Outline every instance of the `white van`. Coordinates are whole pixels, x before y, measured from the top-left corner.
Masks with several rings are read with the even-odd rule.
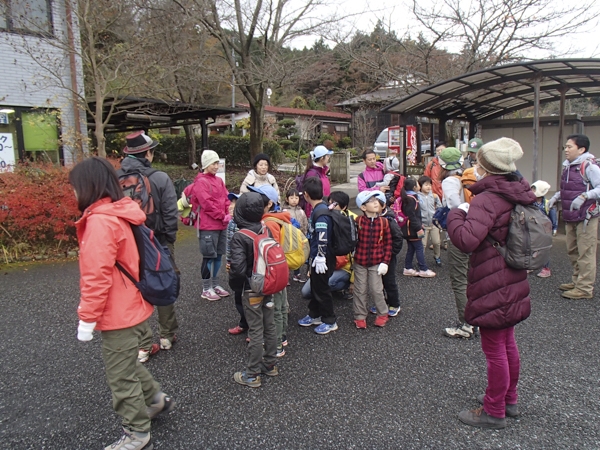
[[[374,144],[374,148],[373,149],[376,154],[382,159],[387,156],[388,148],[388,128],[385,128],[378,136]]]

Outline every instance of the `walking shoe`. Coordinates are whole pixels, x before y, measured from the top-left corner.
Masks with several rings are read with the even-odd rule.
[[[474,332],[474,328],[466,323],[458,323],[457,326],[444,329],[444,334],[449,337],[458,338],[463,338],[467,339],[471,338]]]
[[[543,268],[537,275],[537,277],[544,278],[550,277],[551,275],[551,270],[548,268]]]
[[[201,298],[203,298],[210,301],[216,301],[221,299],[221,297],[212,289],[207,289],[209,290],[204,290],[201,295]]]
[[[229,329],[228,328],[228,333],[232,335],[238,335],[243,333],[247,331],[247,329],[244,329],[238,325],[234,327]]]
[[[284,335],[282,337],[282,346],[284,347],[288,346],[288,342],[287,337],[288,336]]]
[[[147,362],[150,356],[154,355],[159,352],[161,348],[159,344],[153,343],[149,351],[147,351],[143,349],[139,349],[138,356],[138,362],[143,363]]]
[[[425,271],[422,271],[422,270],[418,272],[417,276],[427,278],[435,277],[436,275],[436,273],[429,269]]]
[[[391,317],[395,317],[400,313],[401,309],[401,307],[391,307],[391,305],[388,309],[388,316]]]
[[[506,417],[509,417],[514,418],[519,416],[520,415],[517,404],[505,404],[505,413]],[[482,405],[484,404],[484,400],[485,394],[481,394],[477,396],[477,401]]]
[[[321,325],[317,326],[314,331],[318,334],[323,335],[327,334],[332,331],[336,331],[338,328],[337,323],[333,322],[335,323],[331,324],[321,323]]]
[[[147,407],[147,413],[151,420],[161,414],[170,412],[175,406],[175,401],[169,396],[163,392],[158,392],[154,397],[153,401],[151,405]]]
[[[286,352],[282,345],[281,347],[277,349],[276,356],[277,357],[279,358],[285,356]]]
[[[213,290],[219,297],[227,297],[231,294],[229,292],[219,285],[218,285],[214,287]]]
[[[571,282],[572,283],[564,283],[559,286],[558,289],[562,291],[566,291],[571,290],[575,288],[575,284]]]
[[[245,371],[241,372],[236,372],[233,377],[236,382],[240,384],[254,388],[257,388],[261,386],[261,379],[260,375],[248,376]]]
[[[278,368],[274,363],[272,366],[268,367],[265,366],[264,370],[261,373],[267,376],[272,377],[277,376],[279,375]]]
[[[380,327],[384,327],[389,319],[389,317],[386,313],[386,315],[382,315],[377,317],[374,323],[375,326]]]
[[[405,268],[403,272],[403,275],[408,276],[418,276],[418,272],[417,271],[413,269],[409,269]]]
[[[441,266],[442,265],[441,258],[434,258],[435,262],[437,266]]]
[[[313,318],[308,315],[298,321],[298,325],[303,326],[320,325],[322,324],[321,317]]]
[[[160,349],[165,350],[169,350],[171,349],[175,339],[173,339],[173,342],[167,338],[160,338]]]
[[[306,283],[307,280],[304,278],[299,274],[300,275],[294,275],[293,277],[293,281],[301,283]]]
[[[581,289],[576,288],[571,290],[565,291],[562,293],[562,297],[570,299],[589,299],[593,298],[593,294],[588,294],[581,290]]]
[[[357,329],[365,329],[367,328],[367,324],[365,319],[361,319],[363,320],[354,320],[354,324],[355,323]]]
[[[119,440],[106,447],[105,450],[153,450],[154,447],[151,441],[151,437],[149,432],[145,433],[130,431],[123,427],[123,434]]]
[[[459,413],[458,417],[460,421],[468,425],[476,427],[494,429],[506,428],[506,422],[505,418],[499,418],[488,415],[484,410],[482,406],[478,408],[473,410],[464,410]]]
[[[353,294],[346,290],[342,290],[341,293],[343,301],[344,300],[353,300]]]
[[[372,314],[377,314],[377,310],[375,306],[374,306],[370,308],[369,307],[369,312]]]

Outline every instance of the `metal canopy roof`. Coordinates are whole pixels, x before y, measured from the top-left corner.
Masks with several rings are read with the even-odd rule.
[[[240,108],[201,105],[178,102],[168,102],[163,100],[132,97],[121,97],[117,99],[107,98],[103,106],[103,118],[106,118],[110,110],[114,108],[113,113],[108,122],[105,132],[112,132],[125,131],[143,128],[147,129],[188,125],[201,123],[211,117],[214,121],[217,116],[246,111]],[[94,118],[88,112],[87,117],[88,128],[95,128]],[[96,102],[91,100],[88,104],[91,111],[95,110]]]
[[[600,96],[600,59],[557,59],[525,62],[500,66],[465,74],[422,89],[382,109],[384,112],[400,114],[404,116],[424,116],[438,118],[443,120],[460,119],[475,123],[496,118],[511,112],[534,106],[534,85],[536,79],[540,79],[540,103],[560,101],[561,89],[568,89],[565,98],[576,98]]]

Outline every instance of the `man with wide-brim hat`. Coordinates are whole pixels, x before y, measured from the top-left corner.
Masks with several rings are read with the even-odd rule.
[[[118,172],[120,180],[135,180],[136,176],[141,178],[139,182],[147,181],[150,186],[150,195],[154,212],[147,215],[146,226],[153,230],[157,238],[162,245],[168,248],[174,261],[174,248],[178,225],[177,195],[173,184],[169,176],[164,172],[152,168],[151,164],[154,158],[154,150],[159,143],[140,130],[126,136],[126,145],[123,151],[126,157],[122,160],[121,168]],[[162,349],[169,350],[177,339],[178,324],[175,315],[174,304],[157,307],[160,337],[160,344],[152,343],[152,332],[149,325],[146,332],[141,341],[138,358],[139,362],[146,362],[150,356]]]

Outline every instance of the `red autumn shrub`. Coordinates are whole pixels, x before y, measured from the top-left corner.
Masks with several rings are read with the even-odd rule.
[[[28,164],[16,166],[14,173],[0,173],[0,244],[9,247],[22,243],[28,243],[33,249],[45,244],[52,244],[57,245],[60,241],[67,244],[76,243],[76,237],[74,223],[80,216],[72,188],[68,181],[68,169],[47,164]]]

